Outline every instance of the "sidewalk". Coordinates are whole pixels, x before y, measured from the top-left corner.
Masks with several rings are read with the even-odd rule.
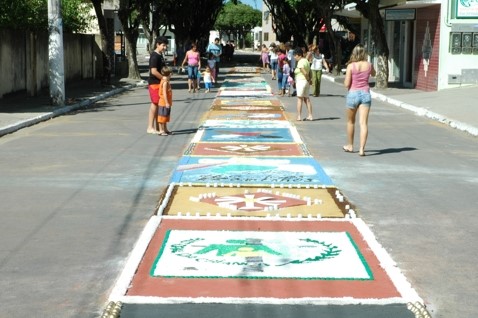
[[[120,93],[137,86],[146,85],[146,82],[139,80],[119,79],[114,81],[108,86],[102,86],[98,80],[87,80],[79,81],[65,89],[66,101],[66,105],[57,107],[50,105],[48,92],[42,92],[41,96],[32,97],[28,97],[17,95],[0,99],[0,137],[18,130],[53,118],[81,108],[86,108],[94,103]]]
[[[478,97],[478,86],[474,85],[431,92],[425,92],[417,89],[401,88],[390,88],[383,90],[372,88],[372,96],[374,99],[389,103],[389,104],[409,110],[419,116],[424,116],[450,126],[453,128],[466,132],[474,136],[478,136],[478,107],[476,101]],[[334,76],[327,74],[322,77],[340,85],[343,85],[344,76]]]
[[[443,90],[435,92],[424,92],[416,89],[398,88],[389,88],[385,90],[372,89],[372,98],[412,111],[419,116],[424,116],[450,126],[461,131],[467,132],[473,136],[478,136],[478,107],[476,101],[478,97],[478,89],[476,85]],[[85,108],[98,101],[120,93],[135,86],[144,86],[147,82],[125,79],[115,81],[110,87],[101,87],[98,81],[87,80],[78,82],[73,86],[66,89],[66,95],[67,105],[63,107],[54,107],[49,104],[48,96],[44,96],[27,98],[18,96],[0,99],[0,137],[18,130],[81,108]],[[323,78],[342,85],[344,76],[333,76],[326,73]]]

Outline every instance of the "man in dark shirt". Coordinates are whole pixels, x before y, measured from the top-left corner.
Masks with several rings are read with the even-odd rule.
[[[162,54],[168,47],[168,40],[165,36],[161,36],[156,39],[155,44],[155,50],[151,53],[149,61],[149,74],[148,85],[151,102],[148,119],[147,133],[152,134],[159,134],[159,130],[157,128],[157,118],[159,98],[159,92],[160,82],[162,78],[161,71],[162,68],[165,64],[164,58]]]

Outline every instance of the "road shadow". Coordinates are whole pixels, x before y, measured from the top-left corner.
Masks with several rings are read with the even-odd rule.
[[[326,97],[340,97],[344,98],[346,94],[319,94],[321,95],[317,98]],[[311,96],[311,98],[316,98],[312,96]]]
[[[199,130],[196,128],[192,129],[188,129],[176,130],[172,131],[173,133],[173,135],[190,134],[194,134]]]
[[[324,118],[313,119],[318,121],[331,120],[338,120],[342,118],[340,117],[322,117]]]
[[[376,150],[365,150],[366,157],[367,156],[382,155],[387,154],[398,153],[408,151],[414,151],[419,149],[412,147],[403,147],[401,148],[388,148]]]
[[[338,120],[342,118],[338,117],[323,117],[321,118],[315,118],[310,120],[305,118],[301,120],[297,120],[297,122],[312,122],[317,121],[334,120]]]

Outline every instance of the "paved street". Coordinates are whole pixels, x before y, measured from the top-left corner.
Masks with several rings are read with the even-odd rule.
[[[1,206],[0,241],[0,285],[2,303],[0,317],[32,317],[32,312],[44,317],[98,317],[104,309],[110,292],[146,222],[152,214],[175,166],[213,100],[214,94],[187,94],[185,76],[174,77],[174,107],[170,128],[176,132],[174,136],[162,137],[145,134],[149,100],[146,88],[138,87],[99,102],[93,107],[67,114],[0,138],[0,198]],[[323,79],[321,98],[313,98],[316,121],[295,123],[309,149],[349,200],[357,205],[359,214],[365,221],[425,302],[432,317],[475,317],[478,313],[478,303],[475,298],[478,279],[475,275],[478,251],[476,244],[478,223],[476,214],[478,174],[478,144],[474,136],[382,102],[374,101],[371,112],[368,143],[365,157],[343,152],[341,148],[345,141],[344,88],[340,85]],[[220,317],[219,309],[231,311],[231,317],[264,317],[272,308],[265,307],[248,309],[236,305],[205,309],[215,317]],[[287,307],[283,317],[312,317],[316,312],[313,307]],[[177,306],[162,307],[171,313],[170,317],[189,317],[196,308],[190,305],[181,309]],[[283,102],[291,118],[295,118],[295,98],[283,97]],[[342,317],[341,310],[331,307],[327,317]],[[139,317],[131,307],[124,317]],[[276,86],[267,73],[263,75],[275,90]],[[392,307],[388,317],[394,317]]]

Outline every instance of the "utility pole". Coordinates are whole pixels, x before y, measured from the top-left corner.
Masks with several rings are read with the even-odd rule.
[[[64,69],[63,31],[63,26],[61,10],[61,0],[48,0],[48,13],[49,35],[49,88],[51,101],[54,106],[61,106],[65,104],[65,92]]]

